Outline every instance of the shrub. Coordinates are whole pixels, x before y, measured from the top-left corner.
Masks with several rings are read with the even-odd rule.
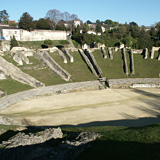
[[[60,40],[60,44],[65,45],[69,45],[69,42],[66,40]]]
[[[13,36],[11,39],[10,44],[10,49],[12,49],[14,47],[18,46],[18,43],[14,35]]]
[[[48,39],[49,40],[45,40],[44,42],[44,46],[47,46],[44,48],[53,47],[53,41]]]

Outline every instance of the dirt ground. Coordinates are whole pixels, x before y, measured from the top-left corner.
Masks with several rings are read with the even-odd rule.
[[[145,89],[115,89],[97,90],[87,91],[75,92],[64,94],[58,94],[56,95],[39,97],[21,102],[18,103],[9,107],[4,110],[0,111],[0,115],[4,115],[29,125],[46,126],[57,126],[61,125],[66,126],[72,125],[77,126],[102,126],[106,125],[131,126],[140,126],[147,125],[155,123],[160,123],[160,117],[159,119],[160,111],[160,89],[156,88],[147,88]]]

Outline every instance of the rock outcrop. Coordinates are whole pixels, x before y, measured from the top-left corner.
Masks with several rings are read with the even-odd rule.
[[[29,85],[33,87],[40,87],[45,86],[44,84],[34,78],[27,74],[23,72],[17,67],[7,61],[0,56],[0,60],[1,64],[0,65],[0,69],[5,75],[14,79],[22,83]]]
[[[0,157],[5,160],[12,159],[20,160],[21,159],[26,160],[30,159],[31,160],[54,160],[52,159],[61,160],[73,160],[77,158],[80,154],[81,153],[92,146],[91,142],[95,140],[97,138],[101,137],[102,135],[98,133],[82,132],[81,133],[77,135],[77,133],[73,133],[68,136],[65,137],[65,139],[62,139],[63,134],[60,128],[52,128],[39,132],[35,133],[35,134],[31,133],[27,134],[22,131],[17,134],[11,138],[7,141],[3,141],[0,148]]]

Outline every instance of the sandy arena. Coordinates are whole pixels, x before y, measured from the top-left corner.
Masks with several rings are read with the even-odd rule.
[[[64,94],[57,94],[50,96],[43,96],[21,102],[18,103],[9,107],[4,110],[0,111],[0,115],[4,115],[12,118],[18,121],[25,123],[29,125],[46,126],[95,126],[113,125],[114,126],[142,126],[151,124],[156,123],[160,123],[160,117],[159,119],[160,111],[160,89],[156,88],[147,88],[145,89],[115,89],[97,90],[87,91],[75,92]]]

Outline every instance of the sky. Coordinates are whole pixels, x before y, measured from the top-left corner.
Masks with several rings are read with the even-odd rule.
[[[143,25],[147,26],[154,25],[155,23],[160,21],[160,14],[159,12],[160,0],[0,0],[0,11],[5,10],[6,10],[9,15],[9,19],[12,20],[16,20],[17,22],[21,19],[20,18],[24,12],[28,12],[34,19],[34,20],[38,20],[40,18],[44,18],[49,10],[56,9],[62,12],[68,12],[71,14],[76,14],[80,20],[81,20],[85,23],[88,19],[89,20],[93,22],[96,22],[96,20],[104,21],[108,19],[111,19],[112,21],[116,21],[123,24],[125,23],[129,23],[133,21],[137,23],[139,26]]]

